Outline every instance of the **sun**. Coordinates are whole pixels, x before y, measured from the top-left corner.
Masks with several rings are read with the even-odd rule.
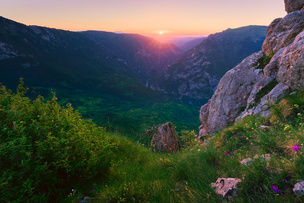
[[[164,33],[164,31],[159,31],[158,33],[159,35],[163,35]]]

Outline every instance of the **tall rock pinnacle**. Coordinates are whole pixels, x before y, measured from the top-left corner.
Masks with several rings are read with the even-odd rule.
[[[299,10],[303,10],[304,4],[304,0],[284,0],[285,4],[285,10],[288,14],[289,13]]]

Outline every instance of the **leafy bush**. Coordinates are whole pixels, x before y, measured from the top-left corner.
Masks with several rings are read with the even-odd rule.
[[[181,133],[181,137],[180,135],[181,141],[182,141],[185,148],[190,147],[194,147],[197,143],[198,142],[196,133],[192,130],[193,131],[186,130],[182,130]]]
[[[0,154],[1,158],[0,169],[2,173],[0,176],[0,195],[3,201],[9,201],[20,202],[25,200],[30,202],[56,200],[66,194],[75,186],[83,184],[98,176],[102,177],[109,167],[117,145],[107,137],[103,128],[97,126],[90,121],[83,120],[78,112],[75,112],[69,103],[65,108],[59,106],[54,95],[51,101],[44,102],[42,96],[33,101],[23,95],[28,91],[23,86],[22,79],[15,95],[3,85],[0,89]]]

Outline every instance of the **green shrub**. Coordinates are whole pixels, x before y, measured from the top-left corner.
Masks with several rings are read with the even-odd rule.
[[[267,65],[268,65],[272,58],[274,54],[275,53],[270,53],[268,56],[264,54],[263,55],[260,59],[258,59],[257,63],[253,64],[254,67],[255,65],[256,69],[261,69],[263,70]]]
[[[190,147],[194,147],[197,143],[197,136],[195,132],[193,131],[186,130],[182,130],[181,132],[181,136],[180,137],[183,144],[185,148]]]
[[[29,202],[55,200],[68,194],[71,189],[78,185],[82,185],[98,176],[102,177],[109,167],[114,154],[113,153],[116,147],[115,143],[106,137],[104,129],[95,125],[91,121],[83,120],[77,111],[75,113],[69,103],[65,108],[59,106],[55,95],[51,101],[43,102],[43,98],[39,97],[33,101],[24,96],[27,89],[23,88],[22,80],[15,95],[3,85],[0,89],[0,154],[1,158],[0,169],[2,173],[0,176],[0,195],[3,200],[16,202],[31,201]]]

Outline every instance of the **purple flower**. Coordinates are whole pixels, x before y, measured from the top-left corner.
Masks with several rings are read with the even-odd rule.
[[[94,190],[91,190],[91,192],[94,192]]]
[[[293,148],[294,151],[296,151],[300,150],[300,147],[297,145],[296,144]]]
[[[281,180],[286,183],[289,182],[285,179]]]
[[[228,153],[226,152],[223,154],[228,155]]]
[[[266,170],[269,170],[269,168],[265,167]]]
[[[280,138],[280,136],[277,136],[277,138]]]
[[[280,192],[277,188],[277,187],[273,185],[272,188],[277,194],[280,194]]]

